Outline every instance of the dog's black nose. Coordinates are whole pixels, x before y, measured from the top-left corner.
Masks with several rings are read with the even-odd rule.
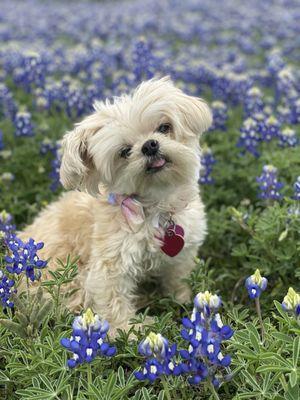
[[[159,142],[155,140],[147,140],[142,147],[142,153],[147,156],[153,156],[158,152],[159,148]]]

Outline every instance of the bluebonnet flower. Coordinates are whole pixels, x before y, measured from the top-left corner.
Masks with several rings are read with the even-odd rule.
[[[13,98],[13,96],[11,92],[4,83],[0,83],[0,116],[3,116],[12,120],[13,120],[17,111],[17,107]]]
[[[97,356],[103,356],[110,357],[114,356],[116,352],[116,348],[108,343],[106,339],[107,333],[109,329],[109,323],[105,320],[101,320],[98,315],[93,313],[91,309],[89,309],[81,316],[75,317],[72,327],[72,336],[69,338],[62,338],[60,342],[62,346],[73,353],[73,357],[67,361],[67,365],[71,368],[75,367],[86,362],[89,363]]]
[[[261,91],[258,87],[251,87],[246,93],[246,95],[244,99],[244,112],[246,116],[247,117],[251,117],[252,115],[253,114],[262,112],[264,108],[263,95]]]
[[[1,232],[6,240],[11,237],[11,236],[15,230],[16,227],[15,226],[12,222],[13,219],[11,215],[4,210],[0,212],[0,239],[1,237]]]
[[[21,65],[13,71],[14,82],[19,86],[19,85],[23,86],[26,91],[30,92],[33,85],[39,87],[44,86],[46,69],[46,64],[39,54],[34,52],[27,52],[24,56],[22,55]]]
[[[40,148],[40,153],[43,155],[48,153],[49,152],[55,154],[56,151],[58,147],[58,143],[46,137],[46,139],[45,137],[41,143]]]
[[[282,304],[283,309],[288,312],[293,312],[297,318],[300,314],[300,294],[295,291],[292,287],[290,287],[287,294],[284,298]]]
[[[283,186],[283,183],[279,182],[277,176],[277,168],[271,165],[266,165],[263,167],[263,171],[260,176],[256,178],[256,180],[259,184],[260,191],[259,197],[266,200],[270,199],[273,200],[279,200],[283,197],[282,196],[279,191],[280,191]]]
[[[3,134],[2,130],[0,128],[0,151],[4,149]]]
[[[280,124],[278,120],[273,116],[271,115],[260,123],[258,125],[258,132],[260,133],[262,141],[268,142],[277,137],[280,135]]]
[[[294,194],[293,199],[298,200],[300,200],[300,176],[298,176],[293,186],[294,190]]]
[[[292,129],[288,127],[284,128],[284,130],[283,128],[278,137],[279,139],[279,146],[282,147],[294,147],[299,144],[299,141],[297,136],[295,130]]]
[[[277,74],[277,73],[285,67],[285,64],[283,60],[282,55],[279,49],[277,48],[271,51],[267,58],[267,68],[269,72],[273,75]]]
[[[37,253],[45,245],[42,242],[36,243],[31,237],[28,242],[22,242],[19,238],[15,237],[8,241],[7,245],[10,252],[10,255],[5,256],[5,260],[7,264],[7,271],[13,274],[19,275],[24,272],[28,278],[32,281],[38,280],[41,275],[41,270],[47,266],[47,261],[41,260]]]
[[[174,357],[177,352],[176,343],[170,347],[168,341],[160,334],[156,334],[152,332],[139,344],[138,349],[139,353],[147,358],[143,366],[142,371],[138,371],[134,373],[136,378],[139,380],[148,380],[152,382],[163,375],[177,375],[181,373],[181,370],[175,362]]]
[[[289,91],[295,89],[297,84],[297,80],[295,75],[292,70],[289,66],[282,68],[278,73],[276,77],[277,79],[276,81],[277,89],[280,93],[280,95],[287,95]]]
[[[2,304],[3,308],[7,307],[11,308],[15,305],[14,304],[11,299],[11,297],[15,291],[13,287],[15,283],[14,280],[10,279],[0,270],[0,301]]]
[[[216,162],[216,161],[212,153],[211,149],[210,149],[206,147],[202,149],[202,152],[200,162],[201,163],[200,170],[199,183],[202,184],[213,184],[214,180],[211,176],[211,174],[213,170],[213,166]]]
[[[290,114],[290,123],[293,124],[299,124],[300,122],[300,99],[298,98],[289,100]]]
[[[134,44],[133,55],[133,70],[135,77],[135,79],[138,83],[144,79],[148,79],[152,78],[154,74],[155,60],[154,56],[153,56],[150,44],[146,42],[146,41],[143,37]]]
[[[261,136],[258,131],[258,123],[255,119],[251,118],[247,118],[243,123],[242,127],[240,129],[240,137],[236,146],[242,148],[242,154],[243,154],[247,151],[249,152],[256,157],[259,157],[259,153],[258,148],[259,144],[261,141]]]
[[[53,192],[57,190],[60,185],[60,174],[59,174],[61,162],[62,153],[61,150],[59,142],[58,144],[57,142],[56,149],[53,151],[54,157],[51,162],[51,171],[49,175],[50,178],[52,182],[51,183],[50,188]]]
[[[228,355],[223,355],[222,342],[231,338],[233,334],[233,330],[228,325],[224,325],[218,312],[221,305],[221,300],[219,296],[211,294],[207,291],[197,295],[194,300],[194,307],[191,318],[183,318],[182,323],[184,327],[181,332],[181,335],[189,344],[188,350],[181,350],[180,353],[184,361],[179,366],[182,372],[189,374],[189,384],[197,384],[208,378],[216,387],[224,377],[223,369],[229,366],[232,358]]]
[[[211,127],[210,130],[220,130],[225,131],[226,129],[226,125],[228,118],[228,110],[226,104],[220,101],[213,101],[211,105],[212,110],[213,114],[213,122]]]
[[[19,137],[23,136],[26,137],[33,136],[34,134],[33,126],[31,122],[31,114],[28,112],[18,112],[15,117],[14,121],[15,129],[15,136]]]
[[[261,293],[266,289],[267,285],[268,282],[266,278],[261,276],[259,269],[257,269],[254,274],[247,278],[245,282],[245,286],[248,292],[250,298],[252,299],[260,297]]]

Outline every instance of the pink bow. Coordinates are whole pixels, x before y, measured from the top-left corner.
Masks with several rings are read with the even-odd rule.
[[[145,220],[145,216],[144,212],[143,207],[140,202],[131,196],[127,196],[119,194],[110,193],[108,197],[109,204],[116,204],[120,205],[122,213],[125,219],[133,232],[138,232],[141,226]]]

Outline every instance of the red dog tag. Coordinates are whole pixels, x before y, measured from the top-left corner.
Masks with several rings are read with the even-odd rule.
[[[182,249],[183,248],[185,243],[184,238],[184,230],[181,226],[176,224],[171,224],[166,230],[165,235],[163,241],[163,245],[161,248],[164,253],[169,256],[172,257],[176,256]]]

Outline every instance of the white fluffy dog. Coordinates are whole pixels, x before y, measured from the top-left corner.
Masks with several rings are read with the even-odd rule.
[[[194,266],[194,258],[206,234],[206,224],[204,208],[199,195],[198,181],[200,160],[199,135],[210,127],[212,119],[210,111],[204,100],[186,95],[167,78],[145,81],[130,94],[115,98],[113,102],[96,102],[94,113],[76,125],[75,129],[64,136],[62,149],[63,153],[60,173],[62,185],[69,189],[81,189],[63,195],[58,201],[48,206],[22,234],[23,238],[33,237],[37,241],[45,242],[44,249],[39,252],[43,259],[51,258],[49,268],[55,268],[55,258],[65,260],[67,255],[79,256],[79,275],[68,289],[79,288],[75,295],[68,299],[68,307],[75,308],[82,305],[92,307],[94,311],[109,321],[112,327],[126,329],[138,305],[135,294],[138,283],[153,274],[160,279],[165,292],[173,295],[181,302],[189,301],[190,295],[189,289],[183,279],[189,275]]]

